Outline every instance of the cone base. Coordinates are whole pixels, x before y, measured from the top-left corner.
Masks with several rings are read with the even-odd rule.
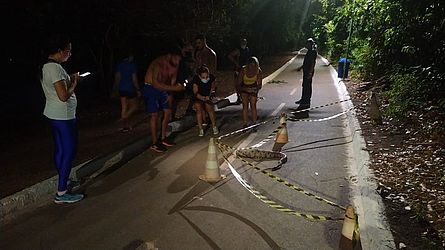
[[[226,178],[226,176],[224,175],[220,175],[219,178],[208,178],[204,175],[200,175],[199,178],[199,179],[210,183],[214,183]]]

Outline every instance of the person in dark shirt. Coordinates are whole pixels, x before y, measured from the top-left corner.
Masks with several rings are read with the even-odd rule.
[[[234,65],[234,80],[235,86],[237,86],[239,74],[240,74],[240,70],[246,65],[249,59],[252,55],[252,53],[250,49],[247,45],[247,39],[243,38],[245,39],[241,39],[240,44],[238,48],[236,48],[229,53],[227,57]],[[237,99],[236,103],[239,104],[241,103],[241,95],[239,89],[236,89],[237,95]]]
[[[209,73],[209,69],[204,65],[197,69],[197,73],[192,81],[193,87],[194,99],[194,103],[196,111],[196,116],[199,129],[199,135],[200,137],[204,136],[203,123],[203,114],[205,111],[208,113],[213,129],[213,134],[216,135],[219,133],[218,127],[216,125],[216,117],[215,113],[213,100],[215,97],[215,92],[216,86],[215,79],[216,79],[214,75]]]
[[[138,101],[137,97],[141,96],[140,91],[139,82],[138,82],[136,65],[133,61],[134,58],[131,54],[122,61],[122,62],[118,64],[115,74],[115,82],[118,86],[120,96],[121,104],[121,116],[120,121],[127,125],[123,129],[124,131],[130,129],[127,123],[130,116],[137,111],[138,107]]]
[[[309,37],[306,44],[307,52],[304,58],[303,65],[297,69],[299,72],[302,68],[303,70],[302,95],[300,100],[299,100],[294,103],[299,104],[297,110],[301,110],[306,109],[310,107],[312,92],[312,78],[314,74],[314,68],[316,63],[317,53],[316,49],[316,45],[313,39]]]

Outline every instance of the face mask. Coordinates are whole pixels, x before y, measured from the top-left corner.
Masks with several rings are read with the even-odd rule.
[[[202,83],[206,83],[209,82],[209,78],[205,79],[200,79]]]
[[[245,45],[241,45],[241,49],[246,49],[247,46]]]

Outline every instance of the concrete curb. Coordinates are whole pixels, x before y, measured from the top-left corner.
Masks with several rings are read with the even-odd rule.
[[[358,215],[361,243],[363,249],[396,249],[393,237],[388,223],[385,216],[383,201],[376,191],[378,185],[372,180],[375,180],[373,173],[369,170],[370,160],[369,153],[365,150],[366,144],[361,132],[360,124],[356,116],[350,113],[347,117],[346,126],[348,131],[345,132],[345,136],[351,138],[352,142],[349,149],[350,157],[349,171],[351,179],[356,179],[356,181],[351,181],[352,197],[352,201]],[[349,94],[343,81],[339,81],[336,87],[340,99],[345,99]],[[354,106],[352,101],[342,103],[344,111]],[[331,76],[334,80],[338,79],[336,70],[330,65]],[[322,60],[329,66],[329,62],[322,56]]]
[[[151,143],[151,136],[145,135],[126,145],[119,149],[95,158],[79,165],[73,168],[71,172],[71,178],[76,179],[92,180],[104,172],[121,166],[148,148]],[[0,200],[0,221],[10,220],[19,214],[26,208],[35,208],[50,203],[57,187],[58,176],[57,175],[50,178]],[[195,115],[191,114],[185,116],[179,120],[168,123],[170,132],[178,132],[185,131],[191,128],[195,125]],[[262,79],[264,84],[269,82],[284,70],[287,66],[291,64],[300,53],[300,50],[298,54],[291,59],[281,67],[270,75]],[[221,100],[215,104],[215,110],[218,111],[236,101],[237,96],[234,94]]]

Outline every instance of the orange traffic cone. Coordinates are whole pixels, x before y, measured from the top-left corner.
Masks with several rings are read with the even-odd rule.
[[[339,248],[341,250],[357,249],[361,249],[359,230],[357,216],[354,211],[354,209],[352,206],[348,206],[345,213],[345,217],[342,229],[342,234],[340,239]]]
[[[280,119],[280,123],[279,121],[280,125],[285,126],[286,126],[286,123],[287,117],[286,113],[282,113]]]
[[[218,164],[217,158],[216,149],[214,141],[214,138],[210,138],[210,140],[208,150],[208,155],[206,163],[206,167],[204,175],[200,175],[199,178],[202,180],[209,182],[218,182],[222,178],[226,177],[220,174],[220,170]]]
[[[288,142],[288,137],[287,128],[286,126],[282,126],[278,132],[276,138],[275,142],[277,143],[281,143],[284,144]]]

